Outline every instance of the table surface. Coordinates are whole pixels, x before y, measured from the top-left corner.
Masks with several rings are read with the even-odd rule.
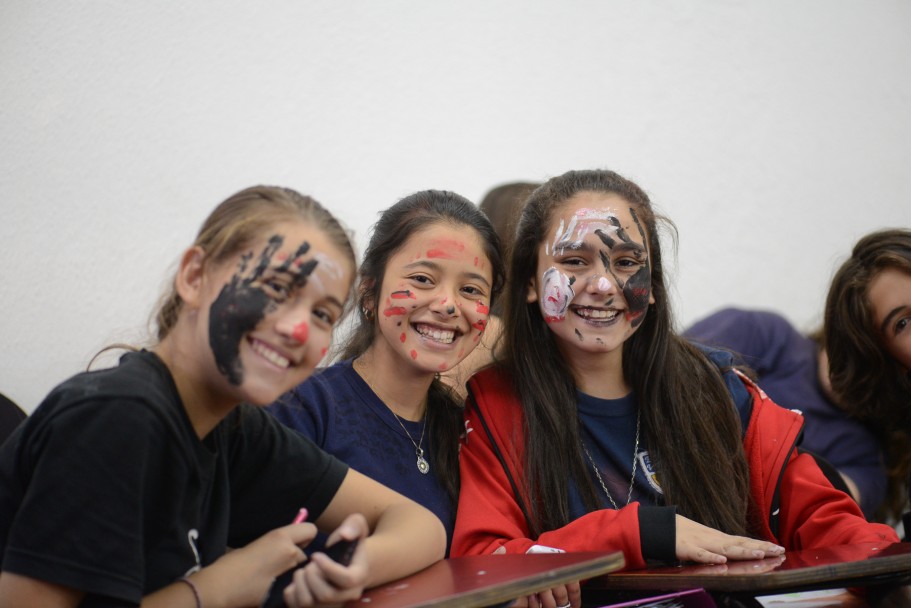
[[[677,590],[701,587],[710,591],[767,594],[806,589],[817,589],[871,585],[890,582],[911,575],[911,543],[864,543],[808,550],[787,552],[782,556],[750,561],[734,561],[720,565],[689,565],[661,567],[612,573],[592,581],[593,587],[605,589]]]
[[[621,552],[525,554],[505,554],[452,558],[441,561],[411,576],[369,590],[358,600],[347,603],[345,608],[469,608],[496,605],[544,590],[556,585],[594,577],[623,568],[624,560]]]

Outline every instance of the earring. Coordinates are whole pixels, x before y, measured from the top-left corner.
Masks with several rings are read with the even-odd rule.
[[[366,306],[362,308],[362,313],[365,319],[369,321],[373,321],[373,310],[370,308]]]

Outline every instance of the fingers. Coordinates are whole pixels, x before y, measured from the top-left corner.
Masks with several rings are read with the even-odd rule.
[[[306,523],[292,524],[282,527],[283,533],[287,534],[292,542],[299,547],[305,547],[310,544],[317,534],[317,529],[314,524],[305,522]]]
[[[729,536],[724,543],[712,549],[717,553],[723,555],[729,559],[744,560],[749,560],[762,559],[768,556],[775,556],[780,555],[784,552],[784,548],[774,544],[738,536]]]
[[[294,572],[291,584],[283,592],[285,602],[290,606],[296,607],[311,606],[317,604],[337,604],[360,597],[367,579],[367,561],[362,542],[356,548],[349,566],[341,565],[322,552],[313,553],[308,564]],[[337,529],[333,531],[327,539],[326,546],[331,546],[340,541],[349,541],[362,539],[368,534],[369,530],[366,520],[361,514],[352,514],[345,518]],[[309,534],[306,542],[310,542],[315,531]],[[302,527],[307,524],[300,524],[291,528]]]
[[[363,583],[360,579],[366,577],[350,576],[346,582],[340,580],[345,577],[334,576],[331,580],[328,576],[330,570],[337,569],[343,571],[351,570],[333,562],[323,554],[315,554],[306,566],[295,571],[292,578],[292,584],[285,588],[283,596],[287,605],[295,607],[330,604],[339,604],[359,598],[363,591]]]
[[[755,560],[784,554],[784,548],[776,544],[740,536],[730,535],[677,515],[677,538],[676,551],[678,559],[709,564],[723,564],[729,560]]]
[[[572,608],[580,608],[582,604],[582,595],[580,582],[576,582],[568,583],[566,586],[568,597],[568,602],[571,604]]]
[[[361,513],[353,513],[345,518],[336,530],[331,533],[327,539],[326,546],[330,546],[342,539],[350,541],[366,537],[369,532],[369,527],[365,518]]]
[[[557,585],[549,589],[527,597],[526,600],[528,608],[579,608],[581,605],[581,590],[578,581],[564,585]],[[520,605],[517,601],[516,606]]]
[[[304,569],[302,568],[293,573],[292,579],[292,583],[286,587],[283,593],[283,597],[286,605],[295,608],[299,608],[314,605],[315,601],[313,596],[305,582],[304,577]]]

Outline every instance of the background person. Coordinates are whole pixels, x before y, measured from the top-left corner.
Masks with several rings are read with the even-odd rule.
[[[885,448],[889,483],[885,513],[895,519],[908,509],[911,468],[911,340],[911,231],[904,229],[890,229],[869,233],[857,242],[848,258],[834,275],[826,301],[824,321],[824,335],[832,387],[850,413],[871,425]],[[911,529],[911,513],[904,516],[904,532],[906,540]]]

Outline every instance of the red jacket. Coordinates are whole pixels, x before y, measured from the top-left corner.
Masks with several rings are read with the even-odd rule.
[[[851,543],[881,541],[896,542],[899,538],[890,526],[867,522],[854,500],[831,485],[810,454],[797,454],[795,445],[803,424],[803,416],[778,406],[745,377],[744,382],[753,399],[752,412],[744,441],[749,468],[752,499],[759,511],[763,538],[781,544],[789,551]],[[461,490],[450,556],[490,554],[495,552],[524,553],[536,545],[570,551],[622,550],[629,568],[645,567],[639,536],[638,502],[618,510],[604,509],[591,512],[561,528],[543,533],[536,539],[530,538],[527,523],[510,484],[473,406],[467,409],[466,436],[460,452]],[[488,369],[471,378],[469,387],[514,480],[524,490],[522,410],[508,377],[495,369]]]

